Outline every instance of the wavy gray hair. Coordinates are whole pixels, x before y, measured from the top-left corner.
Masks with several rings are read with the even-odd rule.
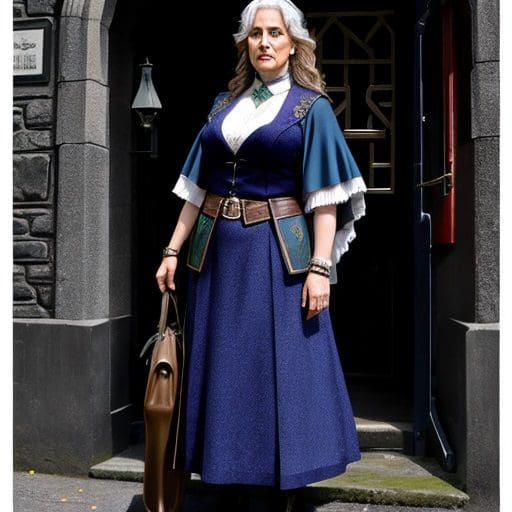
[[[238,45],[247,39],[254,23],[255,16],[258,9],[270,8],[277,9],[281,12],[286,27],[292,39],[296,41],[301,41],[313,50],[316,48],[316,43],[309,35],[302,11],[296,7],[294,3],[288,0],[252,0],[245,8],[242,12],[239,27],[239,31],[233,35],[236,43]]]
[[[282,16],[288,32],[294,44],[295,52],[290,58],[290,71],[293,78],[299,85],[319,92],[329,98],[325,89],[325,84],[316,67],[316,58],[315,53],[316,43],[307,30],[303,13],[290,0],[253,0],[245,8],[242,13],[238,32],[233,34],[239,53],[239,59],[235,71],[235,76],[229,81],[228,88],[236,97],[243,92],[252,83],[254,76],[254,70],[250,62],[247,47],[247,40],[254,23],[257,10],[266,8],[278,10]]]

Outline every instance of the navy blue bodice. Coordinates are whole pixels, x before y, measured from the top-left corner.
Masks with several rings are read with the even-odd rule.
[[[236,161],[236,181],[235,192],[239,197],[254,198],[263,198],[283,196],[302,197],[303,132],[301,123],[305,109],[300,107],[312,102],[319,94],[294,84],[290,90],[279,112],[273,121],[256,129],[243,143],[235,155],[222,134],[222,123],[227,115],[240,100],[236,99],[217,112],[203,130],[201,136],[201,143],[203,155],[198,186],[202,188],[223,196],[229,195],[234,165]]]

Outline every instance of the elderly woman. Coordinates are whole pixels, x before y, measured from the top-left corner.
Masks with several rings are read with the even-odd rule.
[[[156,276],[161,291],[175,288],[174,273],[182,257],[190,268],[186,322],[188,358],[184,412],[184,446],[186,470],[200,474],[203,481],[211,483],[264,485],[283,490],[293,489],[343,473],[348,464],[360,458],[354,420],[336,347],[328,309],[331,283],[335,282],[335,264],[355,236],[354,221],[364,215],[364,182],[342,135],[315,64],[315,43],[307,33],[302,12],[289,0],[253,0],[243,11],[239,32],[234,35],[240,58],[228,92],[219,95],[192,147],[173,192],[186,200]],[[180,252],[190,234],[188,255]]]

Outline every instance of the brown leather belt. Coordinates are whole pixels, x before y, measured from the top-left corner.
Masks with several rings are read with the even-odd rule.
[[[295,197],[285,197],[271,198],[267,200],[258,200],[242,199],[235,197],[224,197],[208,192],[201,210],[212,217],[216,218],[219,214],[228,219],[238,219],[242,216],[245,224],[249,225],[268,220],[272,218],[272,214],[277,219],[302,214],[301,206]]]

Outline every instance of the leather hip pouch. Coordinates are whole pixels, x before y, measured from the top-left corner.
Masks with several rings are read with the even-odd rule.
[[[268,200],[269,205],[276,230],[283,259],[287,268],[289,274],[296,274],[308,271],[311,257],[311,245],[309,232],[305,217],[296,198],[286,198],[276,198]]]

